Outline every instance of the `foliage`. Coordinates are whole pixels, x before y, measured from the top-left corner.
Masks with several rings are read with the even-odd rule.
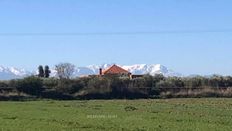
[[[44,78],[42,82],[43,82],[43,86],[49,88],[56,88],[58,85],[59,80],[56,78]]]
[[[29,77],[19,80],[17,80],[15,84],[16,87],[19,92],[23,92],[27,94],[38,96],[40,96],[42,90],[43,90],[42,86],[43,88],[43,84],[41,79],[37,77]]]
[[[177,77],[168,77],[168,78],[160,80],[159,82],[156,82],[156,86],[154,87],[159,88],[176,88],[179,87],[177,88],[184,87],[184,83],[181,78]]]
[[[49,78],[51,72],[48,65],[46,65],[44,71],[44,76],[45,78]]]
[[[70,79],[72,76],[75,70],[75,66],[73,64],[69,63],[59,63],[61,64],[57,64],[55,67],[56,72],[57,70],[57,74],[60,79]]]
[[[41,64],[38,68],[38,72],[39,72],[38,76],[40,77],[44,77],[44,70],[42,65]]]
[[[225,90],[232,88],[232,77],[228,76],[221,76],[215,75],[211,77],[204,77],[200,76],[190,77],[165,77],[159,74],[155,76],[145,75],[141,77],[131,79],[127,77],[123,76],[112,75],[102,76],[93,76],[70,79],[46,78],[33,77],[29,77],[24,79],[5,81],[0,81],[1,92],[8,92],[16,88],[20,92],[26,93],[30,95],[42,96],[51,96],[54,98],[65,95],[68,98],[85,98],[83,99],[92,98],[141,98],[180,97],[202,97],[200,96],[209,97],[232,97],[232,93],[231,90]],[[47,94],[44,94],[44,89]],[[10,88],[4,88],[6,87],[12,87]],[[210,90],[207,89],[210,88]]]
[[[0,81],[0,88],[3,87],[9,87],[9,83],[6,81]]]
[[[111,88],[109,87],[111,87],[111,83],[110,79],[109,79],[105,77],[95,77],[91,79],[88,81],[88,83],[87,88],[89,92],[90,94],[90,92],[93,93],[107,93],[111,92]]]
[[[78,79],[71,79],[73,80],[67,79],[60,79],[58,82],[57,86],[56,88],[58,92],[66,93],[68,94],[72,94],[77,92],[81,89],[85,87],[85,84],[83,83],[84,82]]]

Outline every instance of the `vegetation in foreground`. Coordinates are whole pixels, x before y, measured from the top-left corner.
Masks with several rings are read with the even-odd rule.
[[[120,99],[125,98],[129,99],[146,98],[183,98],[189,97],[193,98],[204,97],[232,97],[232,76],[221,76],[203,77],[199,76],[193,77],[165,77],[161,75],[152,76],[146,75],[142,77],[131,79],[122,75],[116,76],[92,76],[81,78],[74,78],[70,79],[67,74],[67,77],[55,78],[28,77],[23,79],[14,80],[6,81],[0,81],[0,100],[9,100],[36,99],[38,98],[66,100],[81,99]]]
[[[0,130],[6,131],[4,130],[31,131],[54,131],[65,130],[69,131],[74,130],[90,130],[97,131],[108,130],[127,131],[131,130],[148,131],[146,130],[155,131],[222,131],[229,131],[232,127],[232,98],[224,98],[194,99],[189,99],[145,100],[102,100],[80,101],[38,101],[16,102],[0,102]]]

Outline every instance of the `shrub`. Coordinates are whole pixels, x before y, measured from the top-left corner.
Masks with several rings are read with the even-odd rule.
[[[43,81],[43,86],[50,88],[56,88],[58,85],[58,81],[60,81],[56,78],[44,78]]]
[[[84,80],[80,78],[81,79],[62,79],[58,80],[57,90],[60,92],[66,93],[68,94],[72,94],[77,92],[87,86],[86,85],[86,84]]]
[[[9,85],[7,81],[0,81],[0,88],[3,87],[3,88],[8,87],[9,87]]]
[[[103,77],[96,77],[90,80],[89,81],[87,87],[88,91],[92,92],[93,93],[99,93],[101,94],[106,93],[110,93],[112,91],[111,86],[111,80],[109,78]]]
[[[137,87],[147,87],[147,83],[145,79],[146,78],[136,78],[130,81],[130,88]]]
[[[19,92],[23,92],[30,95],[40,96],[41,93],[43,89],[42,86],[43,88],[43,84],[41,79],[36,77],[26,77],[28,78],[21,79],[16,81],[15,85],[16,87]]]
[[[158,88],[166,88],[175,87],[175,84],[170,81],[161,81],[157,83],[156,86]]]
[[[144,79],[144,86],[147,87],[154,87],[154,82],[153,78],[154,80],[153,76],[152,76],[148,74],[146,76],[145,74],[142,78]]]

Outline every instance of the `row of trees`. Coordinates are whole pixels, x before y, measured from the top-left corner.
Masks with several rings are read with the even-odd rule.
[[[50,67],[46,65],[43,69],[43,67],[41,64],[38,68],[38,76],[41,77],[49,78],[51,72],[49,68]]]
[[[232,87],[232,77],[230,76],[224,76],[214,75],[210,77],[197,76],[193,77],[164,77],[163,75],[159,74],[158,74],[154,76],[146,75],[144,77],[135,79],[130,81],[135,81],[141,84],[136,84],[136,86],[141,85],[143,86],[141,87],[145,87],[162,88],[197,88],[212,87],[216,88],[227,87]]]
[[[70,63],[62,63],[55,65],[55,69],[57,73],[57,76],[61,79],[70,79],[72,76],[75,70],[75,65],[74,65]],[[38,68],[38,77],[45,78],[49,78],[51,72],[49,68],[50,67],[46,65],[43,69],[43,67],[41,64]]]
[[[129,97],[132,98],[158,96],[164,91],[175,91],[186,90],[193,90],[197,89],[197,91],[204,89],[217,89],[221,90],[221,87],[224,87],[229,90],[232,85],[232,76],[219,76],[215,75],[211,77],[204,77],[200,76],[192,77],[165,77],[162,75],[158,75],[154,76],[146,75],[140,78],[130,79],[126,77],[116,76],[109,76],[111,75],[101,77],[97,76],[93,76],[81,78],[70,79],[46,78],[46,79],[38,77],[30,77],[22,79],[6,81],[0,81],[0,90],[9,89],[17,89],[17,91],[32,95],[40,96],[44,96],[44,93],[48,93],[50,96],[60,98],[56,94],[60,94],[77,97],[89,96],[92,98],[96,98],[96,95],[101,96],[108,96],[105,98],[125,98]]]

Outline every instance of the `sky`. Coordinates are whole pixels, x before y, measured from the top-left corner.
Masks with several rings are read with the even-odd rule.
[[[0,0],[0,65],[7,66],[30,69],[30,70],[37,69],[38,65],[46,65],[53,66],[61,62],[69,62],[79,66],[85,66],[93,64],[114,63],[123,65],[140,64],[161,64],[177,72],[184,74],[194,74],[207,75],[211,74],[232,75],[232,1],[230,0],[40,0],[36,1],[26,0]]]

